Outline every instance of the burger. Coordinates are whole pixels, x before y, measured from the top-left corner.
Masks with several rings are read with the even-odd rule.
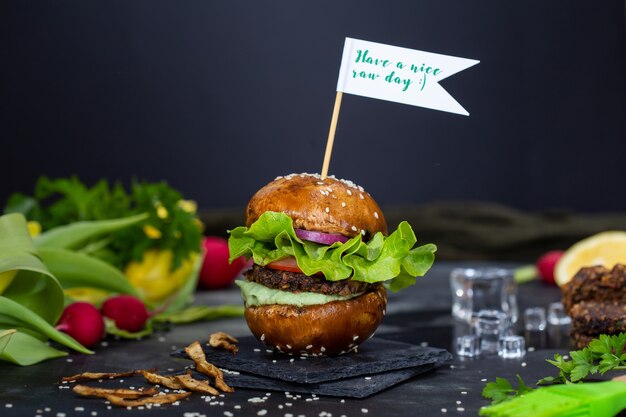
[[[246,207],[246,225],[230,230],[229,245],[231,261],[242,256],[253,259],[253,267],[244,273],[244,279],[235,282],[241,289],[247,324],[256,338],[275,351],[293,355],[306,356],[338,355],[356,350],[359,344],[371,337],[385,315],[387,303],[386,288],[395,291],[415,283],[416,277],[424,275],[432,265],[436,248],[432,243],[416,247],[416,236],[408,223],[403,222],[389,235],[383,213],[373,198],[361,187],[348,180],[305,173],[280,176],[256,192]]]

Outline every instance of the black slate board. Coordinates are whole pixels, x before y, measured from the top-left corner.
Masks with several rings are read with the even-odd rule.
[[[316,384],[323,382],[336,381],[343,383],[349,379],[352,384],[355,377],[374,374],[385,388],[391,385],[381,382],[386,377],[391,381],[400,378],[396,383],[442,364],[451,359],[452,355],[443,349],[419,346],[377,338],[373,338],[363,343],[359,348],[359,352],[332,357],[302,358],[275,353],[261,344],[253,337],[244,337],[239,339],[239,352],[235,355],[224,350],[203,346],[208,361],[221,368],[244,373],[251,377],[260,377],[271,378],[281,383]],[[172,354],[177,357],[188,358],[183,349]],[[388,371],[407,370],[411,370],[391,375]],[[364,383],[371,385],[371,380],[360,377]],[[255,380],[253,386],[258,388],[258,381]]]
[[[326,396],[352,398],[364,398],[393,386],[401,382],[434,369],[437,365],[432,363],[415,367],[362,376],[347,378],[320,383],[304,384],[290,382],[250,374],[227,372],[225,378],[227,384],[235,388],[245,388],[261,390],[322,395]],[[194,372],[196,378],[203,379],[207,377]]]

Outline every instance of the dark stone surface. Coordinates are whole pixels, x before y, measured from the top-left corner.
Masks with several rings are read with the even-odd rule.
[[[358,352],[332,357],[306,358],[275,353],[260,344],[253,336],[239,338],[239,351],[236,355],[204,345],[207,360],[218,367],[283,381],[304,384],[312,384],[377,373],[380,379],[382,372],[425,366],[440,365],[452,359],[452,355],[443,349],[418,346],[374,337],[360,345]],[[183,349],[172,355],[179,357],[188,358]]]
[[[367,416],[438,416],[445,407],[447,415],[457,413],[457,407],[463,408],[463,415],[476,415],[480,407],[489,404],[480,394],[486,382],[499,376],[511,379],[518,373],[530,384],[542,377],[554,374],[555,368],[544,360],[555,353],[554,349],[536,349],[521,359],[507,360],[492,356],[466,360],[455,357],[452,363],[406,380],[366,398],[339,398],[334,396],[275,392],[260,386],[253,388],[236,388],[236,392],[214,399],[194,394],[178,406],[168,405],[150,409],[149,416],[182,416],[187,413],[222,416],[226,410],[238,417],[255,417],[260,410],[267,410],[266,417],[283,416],[287,413],[314,417],[325,411],[337,416],[363,416],[362,408],[368,410]],[[41,415],[47,417],[63,413],[68,417],[85,417],[96,411],[98,417],[146,415],[147,410],[108,409],[103,400],[90,398],[80,398],[59,382],[62,377],[85,371],[119,371],[141,368],[156,368],[158,372],[175,372],[189,366],[191,362],[169,355],[195,340],[205,342],[210,332],[225,331],[239,338],[251,335],[243,318],[238,318],[176,326],[169,331],[156,333],[142,341],[108,340],[106,346],[97,346],[95,355],[70,354],[67,358],[48,361],[29,367],[20,367],[0,362],[0,417]],[[450,299],[448,278],[451,268],[470,264],[438,262],[429,274],[412,287],[390,296],[387,314],[375,337],[418,345],[423,344],[449,350],[455,333],[455,326],[450,314]],[[561,297],[558,288],[534,282],[520,286],[519,307],[545,306]],[[241,302],[236,288],[226,290],[200,293],[195,301],[199,304],[212,305]],[[141,377],[111,382],[115,387],[146,386]],[[568,348],[561,348],[558,353],[566,353]]]

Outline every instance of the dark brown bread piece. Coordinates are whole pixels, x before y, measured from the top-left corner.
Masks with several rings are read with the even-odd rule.
[[[286,214],[292,218],[295,229],[303,229],[311,231],[340,234],[345,236],[352,237],[360,233],[368,238],[377,232],[387,233],[387,227],[385,219],[380,208],[373,198],[361,187],[349,181],[337,179],[331,176],[322,180],[318,174],[291,174],[286,176],[277,178],[259,190],[248,203],[246,211],[246,223],[248,227],[266,211],[281,212]]]
[[[614,334],[622,332],[626,332],[626,303],[609,302],[583,301],[574,305],[571,309],[569,313],[572,319],[572,331],[576,333],[583,333],[587,335]]]
[[[294,292],[311,292],[332,295],[337,295],[346,296],[364,292],[370,289],[374,284],[350,280],[331,281],[327,280],[322,276],[308,276],[302,273],[275,270],[256,265],[251,269],[243,273],[249,282],[250,281],[258,283],[270,288]]]
[[[324,304],[301,307],[290,305],[269,305],[245,308],[245,317],[251,332],[264,344],[283,353],[312,356],[342,354],[352,350],[372,335],[382,320],[386,309],[386,291],[382,285],[378,284],[369,292],[346,301],[337,301]]]
[[[626,265],[622,264],[617,264],[610,270],[602,266],[584,267],[570,281],[561,288],[563,292],[563,302],[565,310],[568,314],[572,307],[576,304],[582,301],[601,301],[626,303]]]

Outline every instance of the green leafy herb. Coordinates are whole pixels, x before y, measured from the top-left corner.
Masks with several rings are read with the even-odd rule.
[[[563,383],[580,381],[590,375],[599,373],[603,375],[605,373],[612,370],[626,370],[626,353],[624,350],[626,343],[626,333],[621,333],[617,335],[601,335],[596,339],[592,340],[587,347],[577,351],[573,351],[569,353],[570,359],[566,359],[559,354],[555,354],[554,360],[547,361],[559,369],[559,376],[550,380],[543,379],[539,381],[543,384],[548,382],[555,383]]]
[[[18,212],[26,216],[28,220],[40,222],[43,232],[57,227],[84,221],[120,219],[112,224],[105,235],[97,237],[88,229],[77,230],[75,236],[79,238],[84,235],[90,236],[90,240],[72,248],[91,254],[111,263],[121,269],[132,260],[141,260],[144,252],[149,249],[171,250],[173,254],[172,270],[176,268],[193,253],[200,252],[201,231],[194,210],[190,210],[183,200],[180,193],[163,182],[155,183],[134,182],[129,193],[119,182],[110,187],[107,181],[101,180],[92,187],[88,187],[75,177],[52,180],[41,176],[36,184],[33,198],[19,193],[11,195],[5,208],[6,213]],[[134,215],[146,217],[137,223],[137,218],[122,219]],[[71,240],[72,235],[67,234],[63,235]],[[47,238],[42,236],[43,245]],[[126,222],[135,224],[128,227]],[[62,233],[62,229],[58,229],[56,233]],[[150,234],[146,230],[155,232]]]
[[[518,373],[517,375],[518,387],[514,388],[512,384],[505,378],[497,377],[495,382],[488,382],[482,392],[483,397],[487,398],[492,400],[492,404],[497,404],[518,396],[523,395],[533,390],[533,388],[527,386]]]
[[[547,359],[547,362],[555,366],[559,371],[558,376],[548,376],[539,380],[536,385],[560,384],[581,382],[589,376],[599,373],[603,375],[608,371],[621,370],[626,370],[626,333],[621,333],[617,335],[601,335],[596,339],[592,340],[586,348],[569,352],[569,359],[559,354],[555,354],[553,359]],[[489,399],[495,404],[525,393],[533,389],[525,385],[519,375],[517,377],[519,385],[518,389],[514,389],[509,381],[503,378],[496,378],[496,382],[488,382],[483,390],[483,396]]]
[[[369,242],[363,242],[360,234],[343,243],[337,242],[329,246],[301,240],[297,237],[290,217],[283,213],[265,212],[249,228],[239,227],[230,231],[229,246],[231,261],[240,256],[253,257],[255,264],[264,265],[289,256],[295,256],[298,266],[307,275],[313,275],[322,272],[327,280],[335,281],[349,278],[353,280],[373,283],[377,282],[388,281],[391,289],[395,291],[415,283],[415,277],[424,275],[433,264],[436,245],[428,244],[413,248],[416,243],[415,233],[407,222],[400,223],[396,231],[386,237],[377,232]]]

